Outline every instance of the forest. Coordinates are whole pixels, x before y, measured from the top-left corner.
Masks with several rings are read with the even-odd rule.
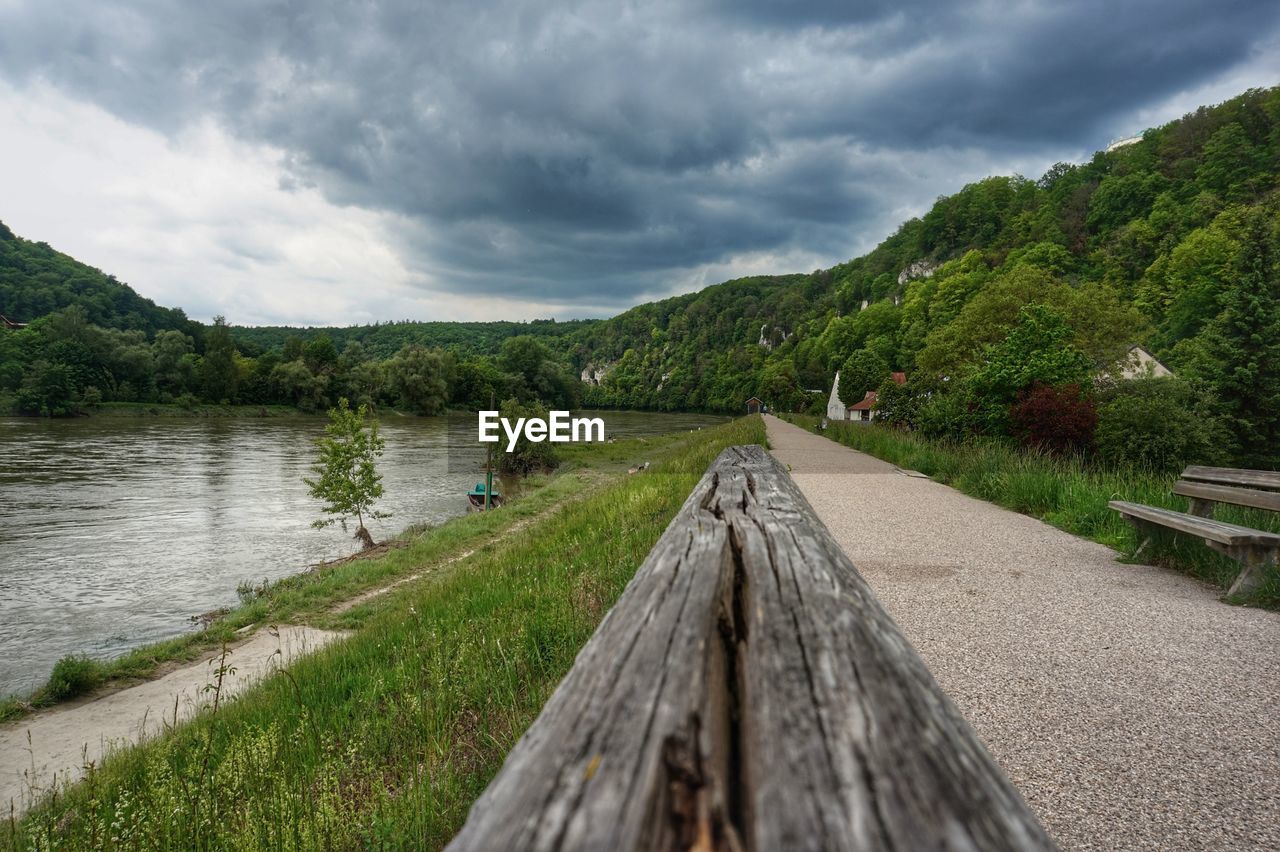
[[[752,394],[782,411],[822,411],[836,370],[847,402],[879,389],[879,412],[886,421],[933,436],[1001,435],[1050,452],[1095,452],[1110,462],[1170,467],[1190,459],[1272,467],[1280,460],[1280,293],[1277,178],[1280,174],[1280,88],[1249,91],[1216,107],[1205,107],[1079,164],[1057,164],[1037,179],[992,176],[945,196],[866,255],[811,274],[752,277],[633,308],[609,320],[523,323],[391,323],[343,329],[238,328],[221,320],[206,326],[143,299],[121,282],[0,227],[0,314],[28,325],[0,333],[0,408],[21,414],[74,415],[105,401],[279,403],[319,412],[339,398],[423,413],[479,406],[492,394],[565,406],[734,411]],[[1133,345],[1141,345],[1175,373],[1177,378],[1120,382],[1111,378]],[[887,379],[896,370],[908,375],[902,387]]]

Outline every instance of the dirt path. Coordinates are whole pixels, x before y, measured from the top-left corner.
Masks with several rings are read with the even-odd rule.
[[[215,682],[219,658],[186,665],[161,677],[84,702],[57,706],[17,721],[0,725],[0,811],[8,817],[10,801],[19,814],[41,793],[82,777],[85,760],[97,762],[110,750],[156,734],[174,723],[175,706],[179,723],[213,700],[205,685]],[[223,680],[222,699],[236,695],[292,659],[320,648],[345,634],[299,626],[282,626],[276,630],[263,629],[232,648],[225,664],[236,669]]]
[[[775,457],[790,466],[796,483],[1040,818],[1065,849],[1280,849],[1280,614],[1223,605],[1212,588],[1167,569],[1117,563],[1115,552],[1035,520],[977,500],[768,416],[768,433]]]

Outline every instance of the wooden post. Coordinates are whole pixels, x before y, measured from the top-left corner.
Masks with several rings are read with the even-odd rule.
[[[1213,501],[1193,497],[1189,499],[1189,508],[1188,513],[1199,517],[1208,518],[1212,517],[1216,503]]]
[[[1246,595],[1255,591],[1262,585],[1267,566],[1276,564],[1278,555],[1275,548],[1252,545],[1235,548],[1228,554],[1241,563],[1241,570],[1228,592],[1228,596]]]
[[[729,448],[709,469],[485,792],[449,848],[455,850],[784,850],[788,849],[1053,850],[1052,842],[806,502],[784,469],[759,446]]]
[[[486,446],[486,477],[484,507],[484,511],[489,511],[492,507],[493,475],[492,458],[492,442]],[[496,409],[495,394],[491,389],[491,399],[490,410]]]

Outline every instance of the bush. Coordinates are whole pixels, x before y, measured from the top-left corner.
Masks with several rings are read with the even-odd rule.
[[[68,655],[58,660],[53,669],[45,688],[46,695],[53,700],[62,700],[87,693],[102,682],[103,677],[101,664],[87,657],[78,655]]]
[[[1025,447],[1062,455],[1083,452],[1092,445],[1098,416],[1095,403],[1083,395],[1080,385],[1074,383],[1055,387],[1039,384],[1020,393],[1009,413],[1011,434]]]
[[[507,475],[518,475],[525,476],[534,472],[554,470],[560,463],[553,444],[548,441],[532,442],[525,437],[522,431],[513,451],[506,452],[506,439],[505,434],[501,437],[499,448],[495,450],[498,460],[497,466],[500,473]],[[546,419],[548,415],[547,409],[538,404],[523,405],[513,397],[500,405],[500,416],[509,420],[513,425],[521,418],[537,418]]]
[[[1223,429],[1209,411],[1207,402],[1199,397],[1191,386],[1175,378],[1150,378],[1122,382],[1108,392],[1098,412],[1098,424],[1095,437],[1098,454],[1103,461],[1112,466],[1142,467],[1156,471],[1177,471],[1189,464],[1223,462]]]
[[[930,438],[949,440],[961,440],[971,432],[973,424],[973,416],[969,408],[968,401],[963,393],[957,390],[947,393],[936,393],[931,396],[920,406],[918,416],[918,428],[921,434]]]

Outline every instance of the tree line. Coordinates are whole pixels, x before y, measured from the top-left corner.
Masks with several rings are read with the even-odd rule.
[[[13,413],[53,416],[87,413],[104,402],[198,405],[288,405],[309,413],[325,412],[343,398],[357,406],[388,407],[415,414],[435,415],[451,407],[473,409],[487,407],[492,396],[570,408],[579,404],[578,381],[540,338],[528,334],[504,339],[496,354],[464,356],[445,349],[409,343],[387,359],[372,357],[358,340],[349,340],[340,352],[328,335],[320,334],[305,342],[299,337],[286,338],[281,349],[247,355],[222,316],[202,330],[200,351],[194,336],[175,330],[160,330],[150,340],[143,330],[105,328],[90,322],[83,306],[70,305],[17,330],[0,334],[0,404]]]

